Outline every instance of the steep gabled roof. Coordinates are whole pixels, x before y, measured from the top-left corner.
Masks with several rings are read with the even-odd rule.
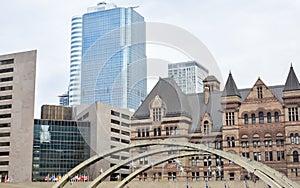
[[[150,104],[153,98],[154,99],[157,95],[164,101],[166,108],[166,116],[170,116],[178,114],[183,114],[189,116],[191,116],[191,111],[186,95],[184,94],[176,83],[174,79],[168,78],[163,78],[165,79],[160,78],[159,80],[152,90],[148,95],[141,105],[134,114],[132,118],[146,118],[150,116]]]
[[[296,75],[292,66],[291,65],[290,70],[285,84],[283,92],[284,91],[289,91],[300,90],[300,85]]]
[[[225,86],[223,92],[222,97],[231,96],[237,96],[241,97],[240,93],[236,85],[231,73],[230,72]]]

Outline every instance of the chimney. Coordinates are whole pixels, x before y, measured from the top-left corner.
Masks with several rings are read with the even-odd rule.
[[[204,100],[205,104],[206,105],[209,103],[210,91],[209,87],[204,87],[205,102]]]

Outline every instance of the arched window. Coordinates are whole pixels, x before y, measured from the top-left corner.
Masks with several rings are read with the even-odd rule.
[[[227,137],[227,147],[230,148],[230,137]]]
[[[141,132],[139,128],[138,131],[138,137],[141,137]]]
[[[145,137],[145,131],[146,130],[142,129],[142,137]]]
[[[259,112],[259,123],[262,124],[264,123],[264,116],[263,112]]]
[[[208,166],[208,161],[206,156],[204,156],[204,166]]]
[[[274,119],[276,123],[279,122],[279,114],[280,113],[276,112],[274,114]]]
[[[210,155],[208,158],[208,166],[211,166],[212,164],[212,160]]]
[[[248,114],[245,114],[244,117],[244,124],[248,124]]]
[[[299,156],[297,151],[294,151],[293,154],[293,162],[299,162]]]
[[[168,136],[170,134],[169,131],[169,127],[166,127],[166,135]]]
[[[271,123],[271,113],[269,111],[267,114],[267,123]]]
[[[204,121],[204,129],[203,127],[204,131],[204,135],[209,135],[209,130],[210,132],[209,127],[209,122],[208,121]]]
[[[294,136],[292,132],[290,135],[290,140],[291,144],[294,144]]]
[[[191,166],[195,166],[195,158],[193,156],[191,159]]]
[[[252,124],[256,124],[256,119],[255,114],[252,114],[251,116],[252,122]]]
[[[234,137],[231,137],[232,148],[233,147],[235,147],[235,142]]]
[[[298,144],[299,144],[299,134],[297,132],[295,135],[295,143]]]
[[[157,132],[159,137],[160,135],[161,137],[161,128],[159,127]]]

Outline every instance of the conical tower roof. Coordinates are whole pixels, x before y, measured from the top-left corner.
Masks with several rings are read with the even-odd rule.
[[[230,71],[225,87],[223,91],[222,97],[231,96],[237,96],[241,97],[240,93],[238,89],[232,76],[231,72]]]
[[[290,70],[285,84],[283,92],[284,91],[289,91],[300,90],[300,85],[297,77],[292,66],[291,65]]]

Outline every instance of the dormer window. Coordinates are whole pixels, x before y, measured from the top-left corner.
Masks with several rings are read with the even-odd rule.
[[[164,114],[165,114],[165,106],[163,102],[159,96],[158,95],[156,96],[155,97],[151,103],[150,108],[150,112],[152,112],[151,117],[152,115],[152,120],[155,122],[161,122]]]
[[[204,125],[203,129],[204,131],[204,135],[209,135],[210,131],[209,126],[209,122],[208,121],[204,121]]]
[[[261,99],[263,98],[262,87],[263,86],[258,86],[257,88],[258,98]]]
[[[162,117],[162,112],[161,108],[154,108],[153,111],[153,121],[161,121]]]

